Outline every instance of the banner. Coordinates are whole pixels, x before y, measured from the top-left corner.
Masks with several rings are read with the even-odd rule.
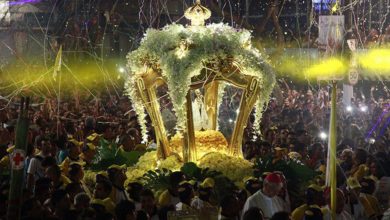
[[[337,16],[332,15],[330,16],[320,16],[319,19],[319,30],[318,45],[319,49],[324,50],[325,50],[327,54],[331,55],[338,51],[341,47],[343,42],[345,21],[344,16],[340,15],[342,16],[337,15]]]

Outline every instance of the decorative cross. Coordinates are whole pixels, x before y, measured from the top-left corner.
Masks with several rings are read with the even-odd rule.
[[[20,166],[19,165],[24,159],[23,155],[22,157],[20,153],[16,153],[14,157],[13,156],[13,160],[16,166]]]

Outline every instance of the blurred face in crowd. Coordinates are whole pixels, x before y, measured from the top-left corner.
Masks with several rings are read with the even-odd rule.
[[[152,213],[154,211],[156,204],[155,199],[151,196],[141,196],[141,201],[142,209],[148,213]]]
[[[80,147],[80,146],[74,144],[73,143],[69,149],[69,155],[73,158],[78,157],[81,152]]]
[[[119,177],[118,177],[121,183],[122,181],[124,185],[124,183],[127,178],[125,172],[125,170],[121,170],[119,173]]]
[[[107,191],[104,187],[103,183],[97,182],[95,186],[93,194],[94,196],[94,198],[99,199],[103,199],[107,198],[110,194],[111,193]]]
[[[41,202],[42,205],[48,198],[50,198],[52,191],[53,187],[51,182],[50,184],[40,185],[39,186],[37,185],[35,186],[34,193],[35,197]]]
[[[309,145],[311,141],[311,139],[308,133],[309,132],[304,131],[306,132],[303,132],[297,137],[298,141],[307,145]]]
[[[52,150],[51,147],[52,149],[51,143],[47,140],[43,140],[41,143],[41,150],[44,155],[50,155],[50,154]]]
[[[282,188],[282,184],[278,184],[272,183],[265,181],[264,180],[263,189],[263,193],[267,196],[271,198],[272,198],[279,194]]]
[[[88,148],[88,149],[83,152],[84,156],[84,161],[85,159],[88,163],[92,162],[96,154],[96,150]]]
[[[56,208],[60,210],[64,210],[65,211],[70,209],[71,205],[71,203],[69,195],[68,194],[57,204]]]
[[[377,175],[377,166],[375,162],[371,162],[369,167],[370,171],[370,175],[371,174],[375,176]]]
[[[59,174],[57,174],[55,169],[54,166],[51,166],[47,168],[46,167],[45,174],[46,177],[51,179],[53,183],[54,182],[55,182],[59,180],[60,178],[61,177],[57,175]]]
[[[349,197],[350,203],[355,203],[359,201],[359,197],[361,189],[362,188],[353,188],[355,189],[350,189],[349,192]]]
[[[230,201],[228,206],[226,208],[222,208],[221,213],[222,214],[227,217],[234,217],[238,215],[239,211],[239,205],[238,198],[234,196],[235,197],[232,197]]]
[[[109,127],[104,131],[103,135],[104,139],[108,140],[112,140],[114,138],[114,134],[111,127]]]
[[[344,209],[345,205],[345,197],[343,192],[339,189],[338,189],[336,193],[337,200],[336,201],[336,213],[340,214]]]

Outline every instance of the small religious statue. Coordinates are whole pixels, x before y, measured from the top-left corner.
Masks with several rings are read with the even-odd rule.
[[[198,131],[202,130],[201,131],[210,129],[210,124],[209,122],[203,95],[199,89],[195,90],[195,98],[193,102],[192,103],[192,108],[194,124],[194,129]]]

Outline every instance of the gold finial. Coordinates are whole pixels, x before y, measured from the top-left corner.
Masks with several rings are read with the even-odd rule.
[[[201,4],[200,0],[196,0],[196,3],[191,7],[186,10],[184,16],[191,21],[191,25],[194,26],[204,26],[205,20],[206,20],[211,17],[211,11],[207,8],[201,5]]]

